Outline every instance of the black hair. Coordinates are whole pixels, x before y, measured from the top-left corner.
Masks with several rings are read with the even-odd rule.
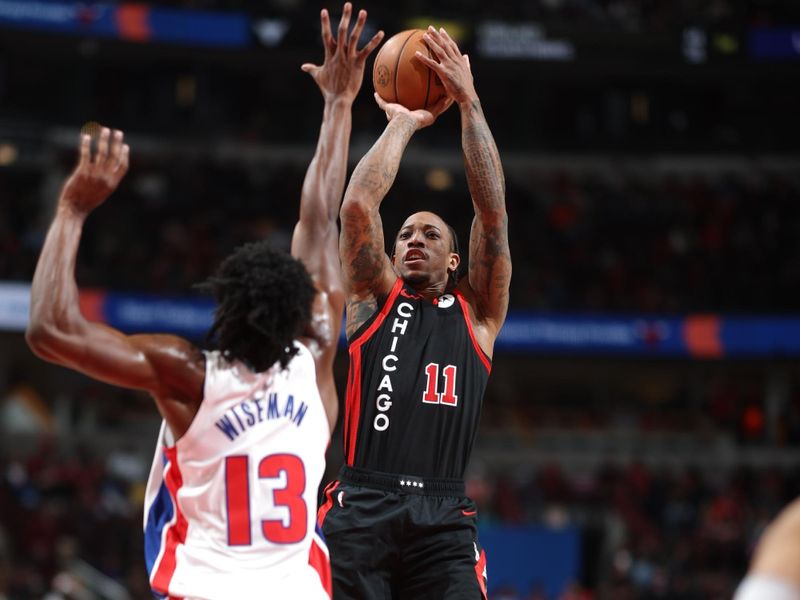
[[[297,352],[292,341],[303,333],[310,320],[315,290],[311,277],[301,262],[286,253],[272,249],[266,241],[244,244],[238,248],[222,262],[217,272],[202,286],[210,290],[218,304],[208,337],[217,336],[220,350],[227,359],[243,361],[257,372],[265,371],[278,361],[283,369]]]
[[[451,246],[450,251],[459,255],[460,257],[459,241],[455,229],[450,225],[446,223],[448,229],[451,237]],[[448,272],[449,287],[454,288],[458,283],[458,273],[459,267],[457,266],[452,272]]]

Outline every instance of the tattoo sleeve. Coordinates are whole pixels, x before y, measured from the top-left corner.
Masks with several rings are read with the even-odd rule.
[[[478,296],[482,315],[496,322],[499,328],[505,318],[508,306],[511,271],[511,260],[508,239],[508,220],[505,203],[505,182],[498,150],[485,118],[479,101],[476,99],[461,107],[462,143],[467,180],[475,212],[470,238],[469,283]]]
[[[385,253],[383,227],[379,212],[379,206],[394,182],[404,150],[416,128],[413,120],[399,117],[390,122],[381,136],[355,168],[347,188],[341,210],[341,230],[339,250],[346,292],[348,296],[346,329],[349,336],[376,309],[375,299],[393,276],[391,264]]]

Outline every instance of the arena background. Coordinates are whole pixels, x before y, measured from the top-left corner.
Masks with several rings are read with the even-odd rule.
[[[654,599],[697,600],[730,598],[763,527],[800,489],[800,244],[800,6],[792,0],[477,0],[397,1],[355,4],[369,10],[368,32],[444,24],[470,56],[477,88],[504,161],[514,270],[509,320],[500,338],[467,485],[480,510],[481,535],[489,557],[489,587],[493,600]],[[89,121],[124,129],[132,149],[132,167],[121,188],[86,224],[77,274],[87,315],[129,331],[177,331],[202,343],[212,304],[192,290],[236,244],[264,237],[285,248],[296,216],[302,175],[313,153],[322,108],[321,95],[299,64],[322,59],[317,3],[294,0],[189,0],[148,4],[0,0],[0,599],[121,599],[149,597],[142,557],[141,499],[159,420],[150,398],[103,385],[36,359],[24,344],[29,284],[61,182],[74,163],[78,130]],[[414,209],[431,208],[445,215],[466,241],[472,216],[461,160],[456,109],[414,137],[382,213],[389,233]],[[351,167],[362,156],[386,122],[371,98],[370,59],[365,85],[354,109]],[[329,478],[342,460],[339,428],[329,454]],[[343,386],[347,356],[337,360],[337,376]]]

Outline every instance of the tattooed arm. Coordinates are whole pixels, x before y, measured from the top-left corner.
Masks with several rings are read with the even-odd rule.
[[[460,105],[462,128],[462,145],[468,184],[475,212],[470,235],[468,283],[476,295],[479,316],[492,324],[497,335],[505,319],[508,307],[510,281],[512,268],[508,238],[508,220],[505,204],[505,183],[498,151],[480,105],[480,101],[476,98]]]
[[[346,294],[346,333],[349,338],[377,309],[378,299],[388,294],[396,278],[392,265],[385,252],[383,228],[379,212],[379,206],[394,182],[404,150],[415,131],[433,123],[437,117],[453,103],[445,97],[430,110],[410,111],[398,104],[385,103],[376,93],[375,97],[381,109],[385,111],[389,122],[384,132],[354,170],[346,191],[340,213],[342,227],[339,248]]]
[[[444,29],[437,30],[430,27],[423,37],[438,60],[433,60],[417,52],[416,56],[438,74],[448,93],[458,105],[461,113],[462,143],[467,179],[475,213],[470,238],[468,294],[478,329],[477,333],[482,347],[490,354],[495,339],[505,319],[508,307],[511,265],[508,237],[508,221],[505,204],[505,182],[498,151],[482,110],[474,85],[468,57],[461,54],[457,46]]]

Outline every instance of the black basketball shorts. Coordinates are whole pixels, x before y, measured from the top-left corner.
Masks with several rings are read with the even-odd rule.
[[[330,553],[333,576],[333,600],[478,600],[486,598],[486,558],[477,538],[475,503],[465,496],[463,482],[459,480],[419,478],[343,467],[337,480],[327,486],[318,516]]]

